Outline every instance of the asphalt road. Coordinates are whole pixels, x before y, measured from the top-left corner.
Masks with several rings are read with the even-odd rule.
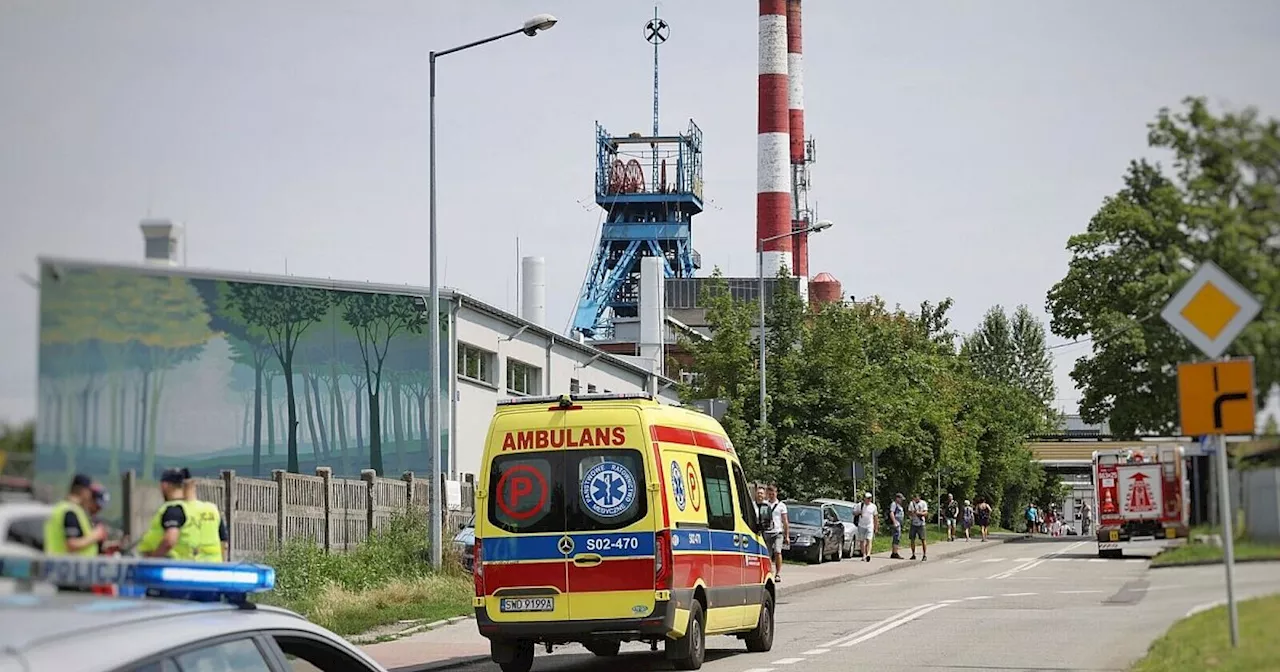
[[[1067,538],[1012,542],[955,558],[919,563],[914,567],[791,597],[781,593],[773,651],[763,654],[748,654],[739,639],[727,637],[708,638],[707,672],[842,672],[859,669],[893,672],[932,670],[976,671],[1125,670],[1174,622],[1194,609],[1226,598],[1222,566],[1152,569],[1144,558],[1097,559],[1094,543]],[[647,645],[631,644],[619,658],[597,658],[576,645],[559,648],[551,655],[539,652],[533,670],[541,672],[639,672],[669,669],[660,651],[650,654]],[[1238,598],[1280,592],[1280,572],[1274,563],[1249,563],[1235,568]],[[468,672],[494,672],[498,666],[485,662],[459,668]],[[909,562],[875,558],[872,562]]]

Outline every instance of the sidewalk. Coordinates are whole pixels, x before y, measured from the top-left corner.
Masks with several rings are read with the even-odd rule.
[[[394,672],[424,672],[449,668],[489,658],[489,641],[479,634],[474,619],[467,619],[451,624],[414,634],[402,639],[363,646],[363,650],[383,666]],[[789,596],[874,575],[919,565],[919,561],[891,560],[886,552],[874,555],[871,563],[855,558],[815,565],[785,565],[782,572],[783,580],[778,587],[780,595]],[[993,535],[987,543],[978,541],[934,542],[929,562],[984,549],[1015,539],[1026,538],[1021,534]]]

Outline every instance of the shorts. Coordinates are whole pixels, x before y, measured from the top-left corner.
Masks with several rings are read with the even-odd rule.
[[[901,526],[895,526],[892,530],[892,545],[901,545]]]
[[[783,549],[783,538],[781,533],[765,533],[764,537],[765,537],[766,544],[771,554],[776,555],[781,554]]]
[[[946,525],[950,527],[955,527],[957,522],[957,518],[946,518]]]
[[[872,528],[857,527],[857,541],[870,541],[873,537],[873,532]]]
[[[912,525],[909,534],[909,539],[912,540],[918,539],[924,543],[925,539],[926,525]]]

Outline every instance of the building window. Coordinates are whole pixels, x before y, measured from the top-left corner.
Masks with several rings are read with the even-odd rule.
[[[592,384],[588,384],[587,389],[587,393],[596,393],[597,389],[596,385]]]
[[[580,381],[576,378],[571,378],[569,390],[570,394],[578,394],[580,391]]]
[[[459,343],[457,359],[458,375],[464,378],[492,385],[496,384],[494,368],[494,353],[488,352],[469,344]]]
[[[513,359],[507,358],[507,381],[506,385],[508,393],[517,396],[525,396],[535,394],[539,389],[539,376],[540,372],[538,368]]]

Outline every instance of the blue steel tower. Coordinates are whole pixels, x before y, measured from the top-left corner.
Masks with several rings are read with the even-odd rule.
[[[596,137],[595,201],[605,213],[595,257],[585,278],[571,329],[590,339],[607,339],[613,335],[613,318],[635,317],[638,313],[638,284],[642,257],[655,256],[664,259],[666,278],[691,278],[701,263],[691,244],[691,219],[703,211],[702,132],[691,119],[686,133],[660,136],[658,124],[658,46],[666,40],[670,28],[656,13],[646,27],[646,39],[654,45],[654,114],[652,135],[613,136],[597,123]]]

